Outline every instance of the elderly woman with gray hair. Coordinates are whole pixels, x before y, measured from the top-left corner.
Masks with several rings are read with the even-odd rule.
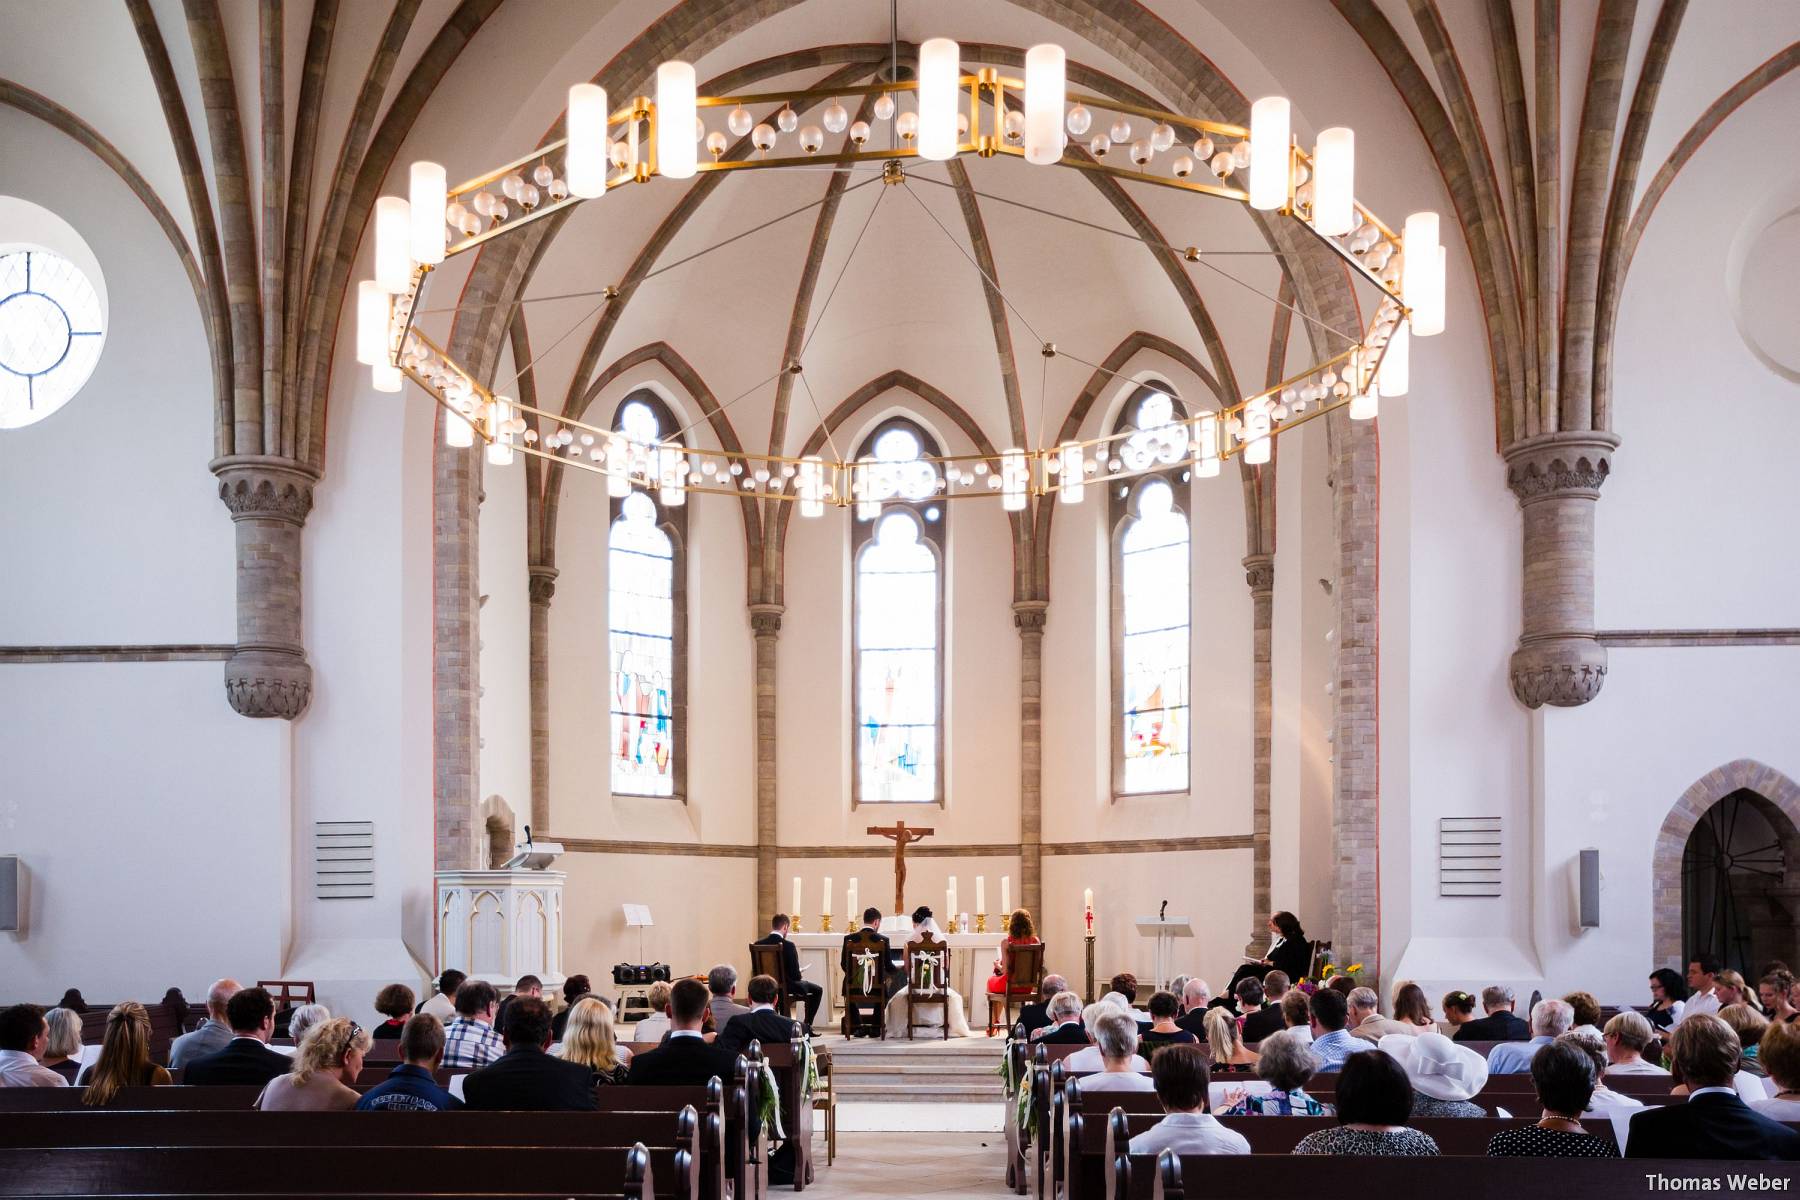
[[[314,1003],[297,1007],[291,1015],[288,1027],[293,1042],[297,1048],[309,1030],[331,1019],[331,1013],[325,1005]]]
[[[1251,1094],[1247,1088],[1227,1087],[1218,1115],[1271,1115],[1330,1116],[1333,1110],[1306,1093],[1304,1088],[1316,1072],[1317,1064],[1306,1041],[1292,1028],[1266,1037],[1259,1045],[1259,1055],[1254,1068],[1257,1077],[1271,1085],[1268,1091]]]
[[[1099,1015],[1094,1022],[1096,1046],[1103,1063],[1101,1072],[1081,1078],[1080,1087],[1083,1092],[1104,1091],[1150,1092],[1155,1090],[1151,1077],[1144,1072],[1143,1060],[1137,1055],[1138,1041],[1137,1022],[1128,1012],[1116,1009]]]

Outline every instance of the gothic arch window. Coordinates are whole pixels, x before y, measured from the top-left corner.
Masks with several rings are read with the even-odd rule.
[[[608,548],[608,598],[611,790],[614,794],[685,798],[686,506],[666,505],[656,495],[632,488],[611,500]],[[615,415],[613,428],[641,447],[678,440],[681,427],[668,407],[650,391],[636,391],[625,399]]]
[[[941,452],[922,427],[902,417],[877,425],[858,450],[859,497],[851,544],[853,571],[853,803],[942,803],[944,792],[944,708],[943,701],[944,559],[947,519],[936,470],[921,459]]]
[[[1114,433],[1133,435],[1115,444],[1123,467],[1143,473],[1110,485],[1111,567],[1111,670],[1113,791],[1115,796],[1184,793],[1191,788],[1191,712],[1190,707],[1191,607],[1190,519],[1184,503],[1190,478],[1186,467],[1164,466],[1157,447],[1174,444],[1156,436],[1157,431],[1187,414],[1166,384],[1139,387],[1123,408]]]

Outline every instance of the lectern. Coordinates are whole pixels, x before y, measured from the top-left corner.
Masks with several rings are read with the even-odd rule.
[[[559,843],[528,843],[503,868],[495,870],[441,871],[436,874],[439,971],[453,967],[505,989],[523,974],[538,974],[548,990],[563,983],[563,891],[566,873],[545,869],[563,852]]]
[[[1136,927],[1141,935],[1155,940],[1153,973],[1156,983],[1156,990],[1166,990],[1173,973],[1171,969],[1174,956],[1174,944],[1176,938],[1190,938],[1194,935],[1188,918],[1167,918],[1145,917],[1135,920]]]

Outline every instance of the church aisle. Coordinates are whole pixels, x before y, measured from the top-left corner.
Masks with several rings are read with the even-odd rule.
[[[836,1163],[826,1168],[822,1139],[814,1143],[819,1165],[815,1184],[806,1193],[822,1200],[871,1196],[892,1200],[927,1197],[1011,1195],[1004,1182],[1004,1141],[999,1135],[931,1132],[907,1133],[850,1133],[840,1131]]]

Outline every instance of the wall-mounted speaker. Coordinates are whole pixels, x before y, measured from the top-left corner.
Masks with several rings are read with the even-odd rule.
[[[1583,929],[1598,928],[1600,924],[1600,870],[1598,849],[1581,849],[1579,860],[1579,927]]]
[[[22,904],[20,859],[15,856],[0,856],[0,931],[16,932],[21,928]]]

